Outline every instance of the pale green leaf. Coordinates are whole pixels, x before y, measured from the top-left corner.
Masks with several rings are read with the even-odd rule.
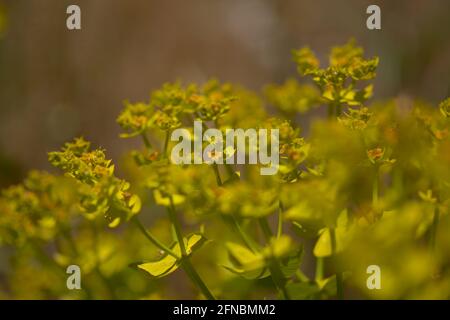
[[[137,265],[137,269],[138,268],[145,271],[152,276],[158,278],[165,276],[175,271],[179,266],[180,261],[174,258],[173,256],[166,254],[160,259],[156,261],[143,263]],[[206,242],[206,238],[200,234],[194,233],[185,238],[184,239],[187,254],[189,255],[202,246]],[[177,255],[181,256],[181,250],[179,244],[175,243],[171,248]]]
[[[316,257],[326,257],[332,255],[332,248],[331,243],[330,228],[326,228],[321,230],[319,239],[317,241],[313,251]],[[352,228],[339,227],[335,229],[336,241],[336,253],[342,252],[349,241],[353,232]]]
[[[156,204],[168,207],[169,206],[171,205],[170,197],[168,196],[163,196],[162,193],[158,190],[154,190],[153,194]],[[177,194],[173,194],[175,195],[171,195],[172,199],[174,205],[178,205],[183,203],[185,200],[185,196]]]

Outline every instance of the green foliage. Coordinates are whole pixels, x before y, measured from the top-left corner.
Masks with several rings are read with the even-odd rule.
[[[230,261],[233,266],[225,266],[226,269],[247,279],[261,279],[271,275],[270,266],[273,261],[279,261],[281,265],[280,269],[284,277],[289,278],[297,271],[301,261],[302,250],[294,248],[291,237],[284,235],[278,238],[271,238],[269,244],[255,252],[245,247],[238,244],[229,242],[226,245]]]
[[[232,93],[232,86],[228,84],[221,85],[217,80],[212,80],[200,87],[196,85],[191,85],[185,88],[179,83],[168,83],[164,85],[162,89],[154,91],[151,95],[151,103],[146,103],[140,102],[133,105],[126,100],[124,109],[117,119],[117,122],[126,132],[120,135],[123,139],[144,134],[150,129],[159,129],[165,131],[169,131],[181,126],[183,117],[190,116],[206,121],[216,121],[229,111],[230,105],[237,98]]]
[[[365,129],[368,125],[371,118],[372,118],[372,114],[367,107],[363,107],[358,109],[348,108],[347,112],[345,112],[343,116],[339,117],[338,120],[347,127],[354,130],[361,130]]]
[[[2,213],[0,216],[0,243],[14,244],[19,246],[29,241],[39,240],[48,241],[52,239],[65,228],[69,227],[71,218],[76,211],[74,204],[76,199],[72,184],[66,179],[62,177],[57,177],[45,172],[32,171],[24,181],[23,184],[12,186],[2,191],[2,196],[0,199],[0,205]]]
[[[169,83],[152,92],[148,102],[126,103],[117,120],[123,131],[120,137],[141,139],[142,147],[131,151],[120,166],[126,180],[116,176],[115,168],[102,149],[92,149],[88,141],[78,138],[48,155],[50,163],[64,172],[63,176],[33,171],[22,183],[3,190],[0,199],[0,244],[13,248],[10,270],[5,273],[7,298],[115,299],[208,298],[245,298],[324,299],[345,297],[348,292],[360,292],[361,297],[397,299],[422,298],[449,299],[450,237],[446,231],[450,226],[450,146],[449,97],[437,107],[418,101],[389,100],[366,105],[373,92],[373,85],[367,82],[375,77],[378,57],[366,59],[362,48],[352,41],[331,49],[328,66],[322,67],[310,48],[293,51],[299,74],[311,78],[313,85],[290,79],[280,85],[272,84],[265,87],[264,97],[239,86],[211,80],[204,84]],[[172,146],[169,136],[175,128],[183,128],[192,133],[194,120],[203,120],[205,126],[223,131],[229,128],[279,129],[280,164],[276,176],[260,176],[259,165],[173,165],[168,156]],[[83,271],[83,290],[67,292],[65,266],[78,263]],[[382,290],[368,290],[366,268],[374,263],[382,269]],[[322,106],[328,107],[328,120],[312,117],[306,129],[297,126],[298,115],[316,115]],[[316,272],[311,272],[307,265],[316,265]],[[236,152],[232,147],[222,157]],[[199,250],[206,242],[211,241],[204,250]],[[189,288],[180,294],[179,287]]]
[[[318,91],[314,86],[306,84],[301,84],[295,79],[288,79],[283,85],[268,85],[265,89],[265,94],[269,103],[273,105],[281,111],[289,115],[297,113],[303,114],[318,106],[320,96]]]

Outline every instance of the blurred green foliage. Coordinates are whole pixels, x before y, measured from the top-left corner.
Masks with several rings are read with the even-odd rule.
[[[103,149],[92,149],[89,142],[80,137],[68,143],[59,151],[49,153],[49,162],[64,172],[63,176],[34,171],[20,184],[3,190],[0,200],[0,244],[11,251],[10,267],[0,283],[0,298],[78,299],[247,298],[321,299],[353,297],[400,299],[431,298],[450,299],[450,228],[449,207],[450,171],[449,98],[436,107],[423,102],[400,99],[366,104],[373,92],[373,85],[367,82],[375,77],[378,58],[365,59],[363,50],[353,41],[331,50],[328,67],[323,68],[310,48],[293,51],[300,75],[311,78],[311,84],[289,79],[284,84],[267,86],[262,97],[241,87],[212,80],[203,85],[166,84],[152,94],[149,102],[127,103],[116,121],[123,129],[122,138],[141,138],[142,149],[131,150],[123,166],[127,181],[115,176],[114,167]],[[280,167],[276,176],[260,176],[258,165],[172,165],[168,156],[172,143],[168,140],[172,130],[181,127],[192,130],[193,120],[203,120],[205,125],[223,130],[230,128],[278,128],[280,132]],[[328,119],[316,119],[309,123],[308,136],[300,136],[301,129],[290,119],[322,107],[328,108]],[[82,290],[67,290],[65,268],[71,264],[80,265],[82,272]],[[366,285],[368,265],[378,265],[381,269],[381,290],[369,290]],[[315,274],[304,269],[306,256],[315,258]],[[271,106],[276,113],[269,114],[267,106]]]

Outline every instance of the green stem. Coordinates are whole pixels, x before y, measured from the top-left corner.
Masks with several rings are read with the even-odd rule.
[[[267,242],[269,242],[273,235],[266,217],[259,219],[260,226],[262,230],[264,235]]]
[[[193,266],[188,256],[182,258],[181,266],[190,278],[193,283],[197,286],[205,297],[209,300],[216,300],[215,296],[214,296],[201,278]]]
[[[146,134],[144,133],[142,133],[141,136],[145,146],[148,150],[151,150],[152,148],[151,144]]]
[[[177,241],[179,245],[182,254],[181,261],[181,266],[187,274],[191,280],[200,290],[205,297],[210,300],[215,300],[215,298],[195,269],[190,260],[190,256],[187,253],[183,237],[179,220],[176,214],[175,208],[172,197],[170,197],[170,206],[168,209],[169,217],[174,228],[177,237]]]
[[[303,271],[300,269],[299,268],[296,272],[296,275],[297,279],[301,281],[302,282],[308,282],[310,281],[307,275],[305,275]]]
[[[336,270],[336,275],[337,295],[338,299],[341,300],[344,298],[343,285],[343,280],[342,273]],[[334,227],[333,227],[329,229],[330,233],[332,252],[332,253],[334,260],[334,261],[336,265],[337,248],[336,233]]]
[[[281,201],[279,201],[279,206],[278,219],[277,234],[277,238],[280,238],[282,234],[283,224],[283,205]]]
[[[244,243],[251,251],[256,252],[257,252],[257,249],[253,242],[242,229],[234,214],[230,214],[232,215],[226,216],[222,215],[222,217],[227,224],[228,226],[230,223],[234,230]],[[217,164],[213,163],[213,168],[215,173],[216,179],[218,186],[222,186],[223,184],[221,180],[220,175]],[[231,167],[230,165],[226,165],[227,170],[229,173],[231,177],[233,177],[235,173]]]
[[[233,169],[232,165],[227,163],[224,163],[225,167],[230,178],[231,179],[235,179],[237,175],[236,174],[234,170]]]
[[[225,162],[224,164],[229,176],[233,178],[235,173],[231,164]],[[220,187],[222,185],[222,181],[219,185],[219,181],[221,181],[218,167],[217,163],[214,163],[213,166],[215,167],[214,169],[215,173],[217,170],[216,177],[217,183]],[[208,130],[209,128],[207,124],[203,121],[202,122],[203,130]],[[217,129],[219,128],[219,124],[216,119],[215,121],[214,119],[214,125]]]
[[[430,247],[433,251],[435,247],[437,233],[439,222],[440,219],[438,206],[436,205],[434,209],[434,212],[433,221],[430,233]]]
[[[378,165],[375,169],[375,173],[373,182],[372,191],[372,206],[375,210],[376,209],[378,205],[379,195],[379,170]]]
[[[336,117],[339,117],[341,115],[342,109],[341,105],[338,101],[335,106],[335,109]]]
[[[174,206],[172,197],[170,195],[170,207],[167,208],[169,216],[169,218],[174,228],[174,229],[178,244],[179,244],[182,257],[186,257],[187,253],[185,245],[183,236],[181,230],[181,228],[179,220],[176,215],[175,208]]]
[[[320,257],[317,257],[316,259],[316,263],[315,278],[316,282],[323,280],[324,276],[324,258]]]
[[[332,114],[334,111],[334,115],[337,117],[340,116],[341,111],[340,96],[339,98],[341,89],[340,86],[333,85],[334,89],[334,95],[333,93],[334,98],[333,102],[331,104],[332,110]]]
[[[339,117],[341,115],[342,109],[341,105],[339,103],[336,107],[336,116]]]
[[[272,258],[269,262],[269,269],[271,273],[272,280],[277,288],[281,292],[285,300],[290,300],[289,294],[286,288],[286,279],[283,274],[280,266],[278,261],[276,257],[272,257]],[[273,235],[266,217],[258,219],[267,243],[270,245],[270,241]]]
[[[228,224],[230,224],[227,222],[230,222],[233,228],[238,235],[249,249],[255,252],[257,251],[251,240],[250,240],[240,226],[239,223],[236,218],[232,213],[231,215],[227,216],[222,215],[223,220]],[[218,166],[215,162],[212,166],[216,177],[216,181],[218,186],[222,186],[223,185],[218,168]],[[234,172],[230,166],[231,173],[234,174]]]
[[[229,215],[221,215],[225,221],[226,223],[231,224],[232,227],[236,234],[240,237],[243,242],[251,251],[255,253],[258,251],[255,245],[253,240],[247,236],[247,235],[242,229],[239,223],[236,218],[233,214]]]
[[[290,300],[291,298],[288,291],[287,292],[286,283],[286,279],[281,270],[281,268],[276,258],[274,258],[269,262],[270,266],[269,268],[271,273],[272,279],[275,285],[282,294],[284,299],[286,300]]]
[[[217,184],[219,185],[217,186],[222,186],[223,184],[221,179],[220,174],[217,163],[213,163],[212,165],[215,175]]]
[[[165,139],[164,143],[163,152],[164,157],[167,157],[167,154],[170,135],[170,131],[168,129],[166,132]]]
[[[132,220],[147,239],[153,244],[161,250],[178,260],[181,258],[169,248],[162,243],[154,237],[151,233],[147,231],[138,218],[136,216],[132,218]]]

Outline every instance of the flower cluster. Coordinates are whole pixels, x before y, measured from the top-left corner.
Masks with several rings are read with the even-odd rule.
[[[320,101],[320,96],[316,87],[308,84],[301,84],[295,79],[288,79],[283,85],[270,85],[265,88],[265,94],[269,103],[274,106],[282,112],[291,115],[298,113],[303,114],[318,106]]]
[[[141,204],[138,196],[129,193],[130,184],[129,183],[114,176],[114,165],[111,164],[111,160],[107,160],[103,149],[90,150],[90,143],[81,138],[77,138],[72,142],[66,143],[61,151],[53,152],[49,152],[49,160],[52,165],[65,171],[67,175],[73,178],[80,183],[79,194],[80,192],[80,205],[84,212],[95,216],[100,215],[104,215],[109,222],[109,227],[115,227],[123,220],[128,220],[140,211]]]
[[[319,61],[311,50],[307,47],[293,51],[294,60],[297,64],[299,73],[304,76],[310,76],[314,82],[320,89],[322,98],[325,103],[330,106],[330,114],[336,113],[338,116],[342,106],[361,106],[373,93],[373,85],[370,84],[359,89],[357,83],[361,81],[373,79],[376,74],[376,70],[379,61],[378,56],[368,60],[363,57],[364,52],[362,48],[357,46],[353,39],[343,46],[339,47],[334,47],[331,51],[329,61],[329,66],[325,68],[320,68]]]
[[[40,240],[47,241],[52,239],[60,232],[65,229],[69,228],[73,216],[76,211],[76,207],[74,206],[75,194],[73,187],[67,179],[60,177],[56,177],[46,172],[32,171],[22,184],[10,187],[2,191],[2,195],[0,199],[0,205],[2,213],[0,216],[0,243],[13,243],[19,245],[23,244],[26,240]]]

